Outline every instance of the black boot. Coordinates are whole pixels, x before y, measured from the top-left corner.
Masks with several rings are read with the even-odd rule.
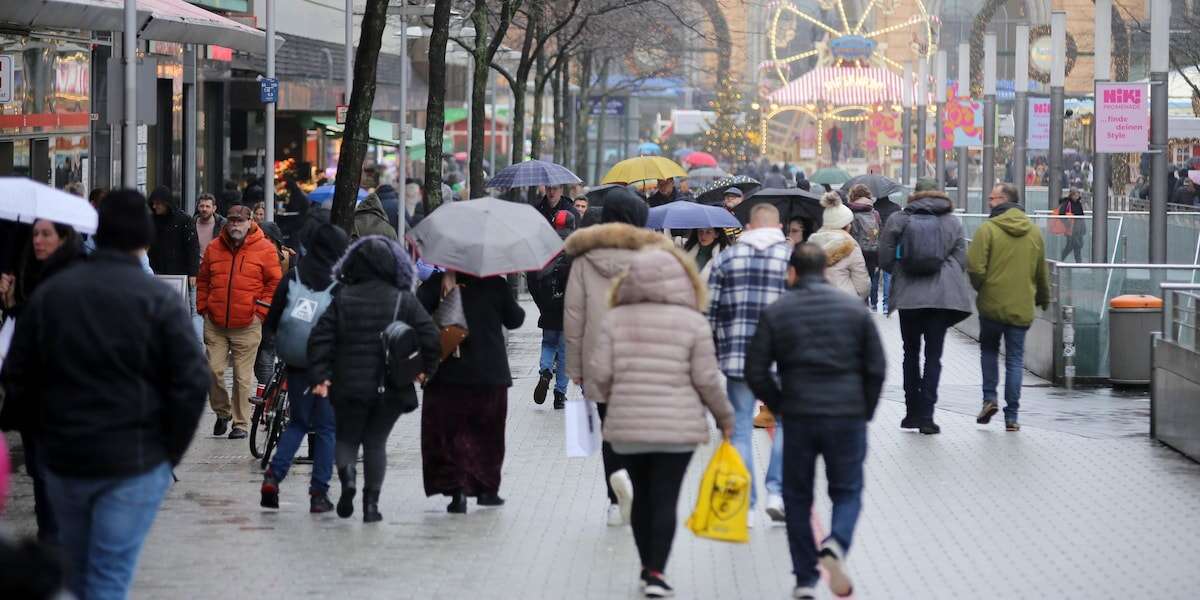
[[[336,507],[338,516],[342,518],[349,518],[353,513],[353,502],[356,492],[356,473],[354,465],[347,466],[339,466],[337,470],[338,475],[341,485],[341,493]]]
[[[363,500],[363,523],[372,523],[381,521],[383,517],[378,509],[378,502],[380,494],[380,490],[376,490],[364,489]]]
[[[554,393],[553,408],[556,410],[561,410],[565,408],[565,404],[567,397],[565,393],[556,391]]]
[[[264,474],[260,491],[261,495],[260,506],[266,508],[279,509],[279,482],[271,473],[269,468]]]
[[[319,514],[328,512],[334,510],[334,505],[329,499],[326,493],[322,492],[312,492],[310,495],[310,513],[315,514]]]
[[[454,514],[465,514],[467,511],[467,501],[465,496],[462,492],[453,493],[451,502],[447,507],[447,512]]]

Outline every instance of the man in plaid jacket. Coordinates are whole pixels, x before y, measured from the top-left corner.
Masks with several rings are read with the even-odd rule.
[[[735,428],[731,441],[738,450],[752,475],[754,471],[752,445],[753,420],[756,400],[744,377],[746,351],[755,332],[761,312],[785,292],[787,268],[791,250],[783,234],[778,210],[770,204],[760,204],[752,209],[746,231],[740,235],[737,243],[714,258],[708,284],[710,295],[708,317],[713,330],[720,366],[727,378],[727,392],[735,411]],[[768,511],[777,508],[782,519],[782,498],[774,505],[781,488],[781,480],[773,481],[772,472],[779,475],[782,449],[780,431],[775,440],[780,452],[773,451],[768,476]],[[751,508],[756,505],[757,492],[752,485]],[[754,512],[749,513],[752,527]]]

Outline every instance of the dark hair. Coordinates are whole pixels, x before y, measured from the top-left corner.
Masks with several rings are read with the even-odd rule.
[[[1008,202],[1016,204],[1020,204],[1020,198],[1018,190],[1013,184],[1006,182],[1000,182],[995,185],[1007,198]]]
[[[150,193],[149,199],[149,203],[152,204],[156,202],[161,202],[168,205],[172,205],[172,195],[170,189],[165,186],[159,186]]]
[[[724,228],[712,228],[716,232],[716,236],[715,244],[722,250],[726,248],[731,244]],[[689,251],[699,244],[699,231],[706,228],[692,229],[684,246],[684,251]]]
[[[88,202],[94,207],[98,207],[104,198],[107,192],[104,188],[97,187],[91,190],[88,195]]]
[[[821,246],[810,242],[795,245],[789,261],[789,266],[794,269],[798,277],[804,277],[808,275],[822,275],[826,265],[827,257]]]
[[[126,189],[113,191],[106,195],[98,211],[99,219],[96,240],[98,246],[123,251],[130,251],[150,246],[153,240],[154,228],[148,204],[139,191]]]

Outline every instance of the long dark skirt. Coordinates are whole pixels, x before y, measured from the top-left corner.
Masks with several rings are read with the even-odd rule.
[[[434,381],[424,391],[421,440],[424,484],[427,496],[452,494],[461,492],[468,496],[498,493],[505,450],[505,432],[507,409],[507,386],[456,385]]]

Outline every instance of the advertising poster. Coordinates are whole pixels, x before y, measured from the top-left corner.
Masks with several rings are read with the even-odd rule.
[[[947,113],[944,123],[943,150],[959,147],[983,147],[983,104],[970,98],[950,98],[946,104]]]
[[[1141,153],[1149,150],[1150,121],[1148,85],[1143,83],[1096,83],[1095,140],[1095,148],[1098,153]]]
[[[1048,150],[1050,146],[1050,100],[1046,98],[1028,98],[1028,121],[1027,148],[1031,150]]]

